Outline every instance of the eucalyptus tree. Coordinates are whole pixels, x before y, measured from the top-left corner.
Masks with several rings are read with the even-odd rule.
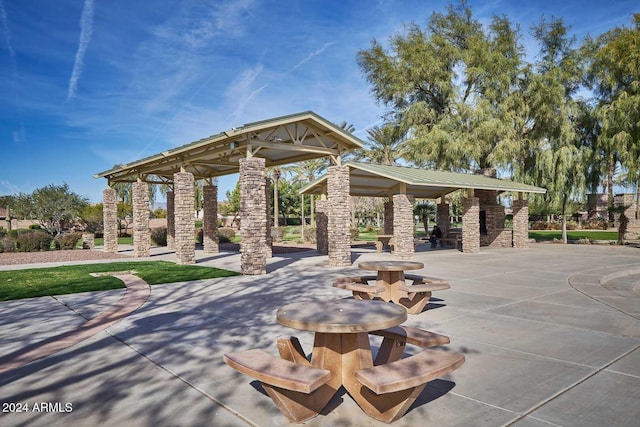
[[[588,38],[582,53],[589,59],[588,81],[596,96],[595,116],[599,126],[598,136],[594,147],[600,155],[601,162],[595,164],[600,166],[601,172],[606,178],[606,186],[612,203],[614,177],[617,165],[621,164],[626,170],[627,181],[640,185],[640,12],[633,16],[632,27],[617,27],[594,39]]]
[[[510,99],[517,90],[522,71],[523,50],[518,41],[518,31],[507,18],[494,16],[486,29],[472,16],[472,12],[464,1],[455,6],[449,5],[446,14],[434,13],[424,30],[412,23],[405,34],[396,34],[390,38],[388,51],[375,39],[369,49],[360,51],[357,57],[358,63],[367,80],[372,86],[372,91],[377,100],[389,108],[388,121],[397,121],[407,129],[408,159],[419,166],[429,166],[441,169],[472,169],[489,167],[511,162],[507,152],[518,151],[511,145],[520,143],[520,134],[514,131],[514,116],[518,114],[519,103]]]
[[[588,147],[582,143],[579,128],[582,110],[574,95],[580,87],[583,70],[578,50],[574,47],[575,39],[567,34],[567,28],[561,19],[553,19],[547,22],[543,17],[540,23],[532,28],[534,38],[538,41],[540,48],[539,58],[535,66],[536,74],[532,77],[530,91],[532,96],[530,104],[535,120],[532,133],[532,138],[537,148],[534,162],[530,166],[530,174],[535,182],[548,190],[544,196],[546,204],[559,207],[562,217],[562,241],[567,242],[566,229],[567,206],[571,198],[579,197],[585,189],[585,180],[586,160],[588,156]]]

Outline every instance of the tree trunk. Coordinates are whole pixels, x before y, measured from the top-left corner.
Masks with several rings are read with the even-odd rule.
[[[566,214],[567,196],[565,195],[563,196],[562,207],[562,240],[564,244],[568,244],[566,224],[567,226]]]

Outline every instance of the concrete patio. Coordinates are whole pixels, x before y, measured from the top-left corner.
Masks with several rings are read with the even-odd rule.
[[[515,425],[521,427],[564,426],[637,426],[640,412],[640,249],[632,247],[536,244],[525,250],[482,248],[479,254],[464,254],[455,250],[421,250],[413,258],[426,266],[415,273],[449,279],[452,289],[436,292],[424,313],[409,317],[407,323],[452,337],[447,349],[466,354],[466,363],[452,374],[430,383],[410,411],[394,426],[488,426]],[[358,261],[393,258],[389,253],[377,254],[374,249],[354,248],[352,267],[328,268],[327,258],[312,251],[278,255],[268,260],[268,274],[153,286],[148,301],[130,316],[92,337],[65,350],[0,376],[1,426],[127,426],[269,426],[290,425],[256,383],[223,364],[222,355],[227,352],[258,347],[276,355],[276,336],[297,335],[306,351],[311,349],[313,334],[280,326],[275,319],[275,310],[286,303],[306,299],[348,298],[350,293],[330,286],[336,277],[359,272]],[[125,290],[118,290],[0,302],[0,357],[52,336],[75,329],[116,302]],[[366,416],[347,394],[335,398],[320,416],[306,422],[305,426],[370,426],[385,425]],[[206,254],[196,250],[197,263],[240,271],[240,253]],[[50,404],[46,412],[10,413],[8,403],[42,403]],[[170,259],[174,256],[153,248],[151,259]],[[372,337],[374,351],[380,341]]]

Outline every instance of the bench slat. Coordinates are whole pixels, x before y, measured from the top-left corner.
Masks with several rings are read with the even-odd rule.
[[[327,382],[331,377],[330,371],[294,363],[283,359],[278,358],[260,349],[253,349],[244,351],[225,354],[223,359],[228,365],[242,373],[247,375],[267,384],[289,390],[296,391],[309,394]]]
[[[412,280],[420,284],[448,284],[448,281],[444,279],[426,276],[422,276],[413,274],[405,274],[405,279],[408,280]]]
[[[464,363],[465,357],[461,354],[427,349],[407,358],[387,364],[356,371],[355,376],[358,381],[377,395],[400,391],[419,386],[448,373],[456,369]]]
[[[436,333],[408,326],[396,326],[390,328],[369,332],[371,334],[395,340],[400,342],[404,342],[424,348],[439,345],[444,345],[450,343],[449,337]]]

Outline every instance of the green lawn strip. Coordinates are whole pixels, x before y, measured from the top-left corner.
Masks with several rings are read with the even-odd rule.
[[[177,265],[173,263],[164,261],[147,261],[143,262],[122,262],[65,266],[22,270],[0,271],[0,301],[55,295],[123,288],[123,282],[111,276],[93,277],[90,273],[114,271],[134,271],[150,285],[234,276],[240,273],[209,267],[190,265]]]
[[[579,230],[567,230],[567,240],[577,240],[585,238],[591,240],[617,240],[618,235],[617,231]],[[559,230],[529,230],[529,237],[540,241],[544,241],[562,238],[562,232]]]
[[[133,237],[118,237],[118,244],[133,244]],[[95,238],[94,244],[97,246],[103,246],[104,244],[104,238]]]

